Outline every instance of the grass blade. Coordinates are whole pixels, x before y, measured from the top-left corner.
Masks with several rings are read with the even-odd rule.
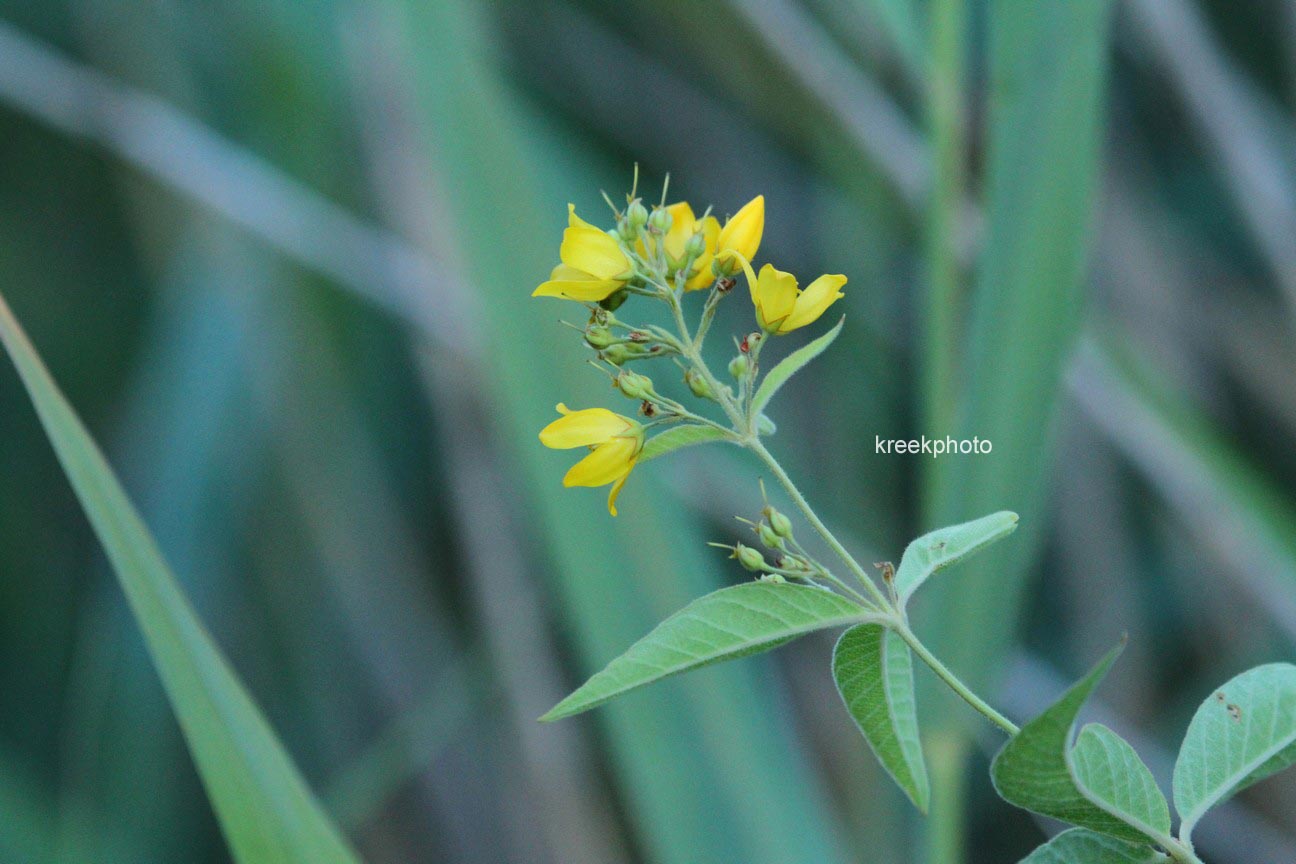
[[[236,861],[245,864],[295,864],[304,860],[326,864],[356,864],[359,859],[323,812],[254,702],[202,625],[104,457],[61,392],[5,302],[0,297],[0,337],[24,383],[51,442],[84,509],[111,562],[142,631]]]

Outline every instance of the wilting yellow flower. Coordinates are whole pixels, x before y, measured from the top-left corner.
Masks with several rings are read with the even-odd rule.
[[[678,202],[665,208],[672,218],[671,226],[663,238],[663,244],[671,270],[675,271],[682,264],[686,254],[686,244],[695,233],[702,233],[704,250],[695,261],[685,284],[685,291],[696,291],[710,286],[714,278],[711,273],[711,264],[715,255],[721,230],[718,220],[709,215],[698,221],[688,202]],[[638,250],[641,255],[648,256],[642,238],[638,242]]]
[[[741,208],[738,212],[728,219],[718,237],[716,255],[720,256],[726,253],[734,253],[749,261],[755,257],[762,239],[765,217],[764,195],[758,195]]]
[[[643,426],[634,420],[601,408],[572,411],[560,402],[555,409],[564,416],[546,426],[538,435],[545,446],[556,449],[589,447],[591,452],[569,469],[563,480],[564,486],[582,486],[595,487],[613,483],[607,503],[611,516],[617,516],[615,502],[644,445],[645,435]]]
[[[549,280],[537,287],[532,296],[551,296],[586,302],[601,301],[620,289],[632,275],[632,264],[622,251],[617,240],[604,231],[576,216],[574,205],[569,204],[569,226],[565,230],[560,249],[560,264],[555,267]]]
[[[775,334],[785,334],[815,321],[838,299],[844,296],[840,289],[847,281],[846,276],[825,274],[819,277],[803,290],[799,289],[797,281],[793,275],[766,264],[757,276],[751,265],[745,258],[733,255],[740,262],[746,273],[758,323],[766,331]]]

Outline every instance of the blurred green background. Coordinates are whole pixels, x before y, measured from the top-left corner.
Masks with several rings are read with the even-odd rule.
[[[1296,4],[1288,0],[909,0],[619,3],[290,0],[1,0],[0,5],[0,288],[121,476],[203,618],[325,804],[369,862],[1014,862],[1054,829],[994,799],[984,767],[1001,739],[935,686],[921,696],[937,784],[932,819],[913,816],[855,733],[832,688],[825,637],[660,684],[577,719],[542,727],[533,719],[659,620],[699,594],[744,577],[703,543],[737,537],[733,514],[756,514],[758,466],[723,448],[686,451],[636,472],[610,521],[600,492],[559,488],[569,458],[535,442],[556,401],[623,409],[560,318],[580,310],[527,296],[554,264],[567,201],[601,222],[600,188],[619,198],[637,161],[649,190],[670,170],[672,195],[726,214],[761,192],[769,210],[762,256],[801,275],[847,273],[844,335],[774,406],[774,449],[862,561],[895,560],[916,533],[1004,508],[1022,513],[1023,530],[980,566],[956,569],[919,606],[919,630],[1016,720],[1033,715],[1125,632],[1131,643],[1094,709],[1138,746],[1163,781],[1191,712],[1215,685],[1252,664],[1291,657],[1296,639],[1296,50]],[[137,628],[14,373],[0,368],[0,860],[19,862],[218,862],[230,859]],[[1203,823],[1197,845],[1213,864],[1296,861],[1296,781],[1286,775],[1251,790]],[[990,436],[992,458],[875,455],[873,437]],[[751,328],[741,290],[723,308],[716,335]]]

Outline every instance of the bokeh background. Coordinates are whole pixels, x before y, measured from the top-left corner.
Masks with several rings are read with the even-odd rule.
[[[645,186],[731,213],[757,192],[768,198],[765,257],[800,274],[848,273],[843,337],[775,406],[773,447],[863,561],[895,560],[915,533],[1003,508],[1022,513],[1023,529],[984,562],[951,571],[920,605],[922,633],[1018,721],[1039,710],[1126,632],[1130,642],[1093,712],[1135,742],[1163,780],[1193,709],[1220,683],[1253,663],[1291,658],[1296,637],[1296,349],[1296,4],[1286,0],[908,0],[618,3],[293,0],[5,0],[0,3],[0,288],[122,477],[202,616],[318,793],[369,862],[1014,862],[1053,829],[993,798],[985,768],[1000,738],[919,673],[937,794],[931,819],[916,818],[873,762],[831,689],[827,637],[657,685],[580,718],[542,727],[534,718],[661,618],[699,594],[745,577],[703,542],[738,537],[733,515],[756,514],[758,466],[723,448],[690,450],[636,472],[612,521],[598,492],[559,488],[568,458],[535,442],[555,402],[620,407],[569,328],[577,307],[527,297],[554,264],[567,201],[601,219],[600,188],[620,198],[638,161]],[[0,370],[0,859],[17,862],[218,862],[230,859],[133,618],[9,365]],[[1296,784],[1287,776],[1253,789],[1203,823],[1198,847],[1213,864],[1296,861]],[[876,456],[873,439],[922,433],[990,436],[994,457]],[[751,327],[741,290],[725,304],[717,335]]]

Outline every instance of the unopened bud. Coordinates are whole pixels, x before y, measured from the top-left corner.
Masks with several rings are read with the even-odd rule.
[[[740,544],[734,546],[734,551],[732,557],[737,559],[742,566],[746,569],[753,572],[764,572],[766,563],[764,557],[757,549]]]
[[[631,343],[623,343],[617,342],[600,351],[601,358],[615,366],[620,366],[627,361],[642,357],[645,352],[642,346]]]
[[[782,575],[777,573],[765,573],[760,577],[760,581],[777,584],[784,584],[786,581]]]
[[[632,399],[641,400],[646,400],[655,395],[652,380],[646,376],[627,370],[622,370],[615,380],[615,385],[623,394]]]
[[[584,332],[584,337],[587,344],[596,349],[603,349],[608,347],[617,341],[615,336],[607,327],[595,325],[587,328]]]
[[[639,199],[636,199],[628,205],[625,215],[625,221],[629,227],[633,229],[636,233],[648,222],[649,216],[648,212]]]
[[[769,507],[766,515],[768,520],[769,526],[776,535],[782,538],[791,538],[793,531],[790,519],[782,513]]]
[[[781,549],[783,546],[783,538],[768,524],[762,522],[757,525],[756,532],[764,546],[771,549]]]
[[[765,414],[761,413],[757,419],[756,429],[759,435],[764,436],[773,435],[777,430],[776,424]]]
[[[689,369],[685,374],[685,382],[693,394],[699,398],[712,399],[716,399],[715,394],[710,384],[704,376],[699,373],[696,369]]]
[[[648,227],[659,234],[664,235],[670,230],[673,220],[669,210],[659,207],[654,209],[648,218]]]
[[[748,358],[743,354],[739,354],[732,359],[728,366],[728,370],[731,376],[736,380],[740,381],[745,378],[750,368]]]
[[[704,235],[700,232],[696,232],[688,238],[685,247],[685,254],[688,259],[696,259],[702,255],[706,250],[706,240]]]

